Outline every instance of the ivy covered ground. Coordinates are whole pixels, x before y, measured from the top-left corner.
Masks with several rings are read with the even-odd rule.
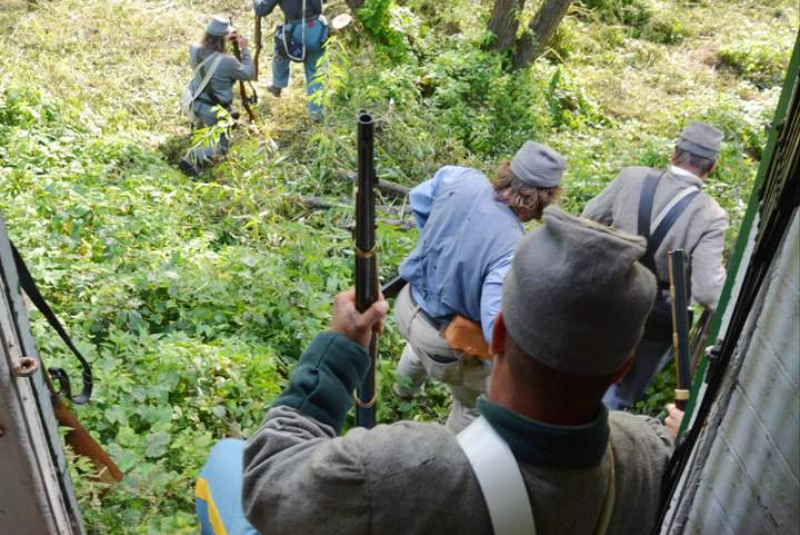
[[[727,143],[707,188],[731,214],[733,238],[749,192],[797,30],[798,10],[796,0],[576,0],[546,54],[527,71],[512,72],[508,59],[483,50],[489,0],[368,0],[355,30],[331,40],[323,100],[329,113],[320,125],[307,119],[299,71],[287,99],[275,100],[264,94],[257,108],[261,123],[236,129],[232,156],[196,181],[179,174],[174,163],[193,140],[178,110],[179,94],[189,75],[187,48],[213,12],[227,12],[251,36],[249,2],[194,0],[4,0],[0,6],[0,207],[10,232],[60,316],[94,365],[97,386],[93,403],[76,411],[125,472],[125,481],[109,489],[76,477],[85,518],[92,534],[194,534],[192,482],[212,442],[224,436],[247,436],[284,384],[287,371],[314,334],[327,326],[332,294],[351,284],[353,259],[348,208],[312,212],[300,200],[309,195],[347,202],[351,187],[342,174],[355,168],[354,116],[363,107],[378,116],[378,175],[412,186],[444,164],[472,165],[489,173],[527,138],[549,143],[569,159],[564,206],[575,213],[627,164],[664,165],[678,129],[691,117],[710,121],[725,131]],[[441,387],[428,387],[429,397],[411,404],[395,402],[388,390],[401,342],[390,324],[382,343],[380,419],[442,420],[448,399]],[[386,279],[415,242],[415,233],[384,222],[379,226],[381,271]],[[44,359],[78,371],[42,318],[34,313],[34,332]],[[641,410],[657,412],[665,397],[659,384]],[[268,79],[270,39],[265,38],[261,88]],[[330,16],[345,10],[336,0],[325,7]],[[401,206],[403,201],[386,197],[380,203]],[[265,23],[265,36],[278,18]]]

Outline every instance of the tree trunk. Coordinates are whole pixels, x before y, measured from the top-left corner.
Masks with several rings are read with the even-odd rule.
[[[488,24],[487,29],[497,37],[491,46],[491,49],[502,52],[510,48],[516,39],[516,35],[519,25],[519,16],[525,4],[525,0],[495,0],[491,19]]]
[[[554,34],[560,22],[566,14],[572,0],[546,0],[534,17],[528,28],[520,38],[517,45],[513,60],[514,69],[521,69],[530,66],[534,59],[543,53],[545,46]]]

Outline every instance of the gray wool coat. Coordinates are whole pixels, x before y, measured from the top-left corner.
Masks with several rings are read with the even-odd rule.
[[[655,254],[655,260],[659,281],[666,283],[669,281],[667,259],[669,251],[680,248],[684,249],[690,261],[692,299],[706,308],[715,309],[725,280],[725,270],[722,264],[722,255],[728,222],[728,215],[711,196],[702,191],[686,209],[668,233]],[[652,169],[645,167],[630,167],[622,170],[617,178],[585,207],[582,216],[633,234],[637,234],[639,201],[645,177]],[[668,169],[661,180],[655,195],[653,207],[653,220],[674,196],[688,186],[695,186],[702,190],[703,182],[698,178],[674,173]]]
[[[233,88],[235,83],[240,80],[246,81],[254,79],[254,66],[249,49],[242,49],[242,62],[230,54],[222,54],[222,58],[217,68],[212,75],[204,92],[212,91],[221,102],[230,106],[233,102]],[[195,113],[202,118],[206,125],[216,124],[216,111],[212,105],[196,100],[194,104]],[[190,62],[192,69],[196,68],[199,62],[206,57],[198,45],[192,44],[190,48]],[[195,93],[203,77],[199,71],[190,82],[191,89]],[[211,68],[207,63],[207,68]]]
[[[477,480],[455,436],[442,425],[404,421],[367,430],[357,427],[338,437],[344,417],[351,404],[351,393],[369,362],[364,348],[338,335],[323,334],[314,341],[291,374],[290,385],[268,412],[259,430],[248,440],[244,457],[243,505],[247,518],[261,534],[272,535],[492,535],[491,523]],[[602,508],[610,466],[607,447],[610,440],[615,462],[615,503],[607,535],[646,535],[654,523],[661,480],[673,446],[664,426],[652,419],[604,409],[594,426],[593,441],[571,443],[576,456],[582,456],[585,449],[594,449],[600,462],[591,461],[582,467],[558,467],[557,463],[520,460],[520,456],[565,457],[552,443],[568,432],[584,433],[585,429],[543,426],[510,414],[510,428],[517,427],[523,440],[521,456],[515,452],[528,490],[539,535],[591,535]],[[531,442],[539,445],[531,451]]]

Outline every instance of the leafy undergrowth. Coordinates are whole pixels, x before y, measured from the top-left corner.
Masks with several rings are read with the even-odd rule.
[[[354,115],[362,107],[377,116],[378,175],[410,185],[420,182],[443,164],[473,165],[489,173],[528,137],[551,144],[570,159],[563,206],[575,213],[627,164],[664,165],[679,127],[690,118],[706,119],[726,131],[726,143],[719,168],[709,180],[708,189],[732,215],[731,241],[742,214],[763,144],[763,124],[771,117],[796,29],[797,9],[791,1],[772,1],[768,7],[749,1],[585,0],[574,5],[547,55],[525,72],[511,73],[507,59],[481,50],[489,5],[453,0],[370,1],[356,30],[331,41],[323,97],[328,113],[319,126],[306,118],[299,71],[287,99],[263,98],[257,107],[262,122],[235,130],[232,155],[196,182],[181,175],[173,165],[191,141],[177,110],[178,95],[187,76],[186,47],[211,12],[230,11],[243,26],[252,19],[240,2],[62,0],[30,6],[25,0],[9,0],[0,7],[0,40],[10,52],[0,60],[5,75],[0,84],[0,207],[12,238],[23,253],[53,305],[95,367],[97,388],[93,403],[76,411],[127,474],[124,482],[107,490],[79,478],[78,491],[91,533],[174,534],[194,532],[192,482],[212,442],[224,436],[247,436],[284,385],[288,369],[314,334],[327,326],[332,295],[351,284],[353,259],[350,210],[310,211],[299,199],[306,194],[347,202],[352,187],[341,175],[355,168]],[[441,386],[428,386],[428,397],[406,404],[393,399],[388,389],[402,344],[391,322],[381,341],[379,420],[443,420],[448,398]],[[396,225],[397,211],[382,214],[379,229],[382,276],[386,280],[415,242],[416,234]],[[75,369],[60,343],[34,312],[33,329],[45,360]],[[640,411],[659,412],[670,375],[666,372]],[[344,10],[340,2],[325,7],[330,16]],[[402,200],[383,197],[379,203],[402,207]]]

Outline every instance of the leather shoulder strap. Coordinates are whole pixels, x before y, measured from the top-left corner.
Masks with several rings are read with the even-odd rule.
[[[197,69],[203,77],[198,87],[192,97],[192,101],[198,98],[207,88],[212,89],[208,85],[211,78],[217,69],[222,59],[222,54],[216,52],[207,57],[203,62],[198,65]],[[212,57],[214,58],[210,70],[206,73],[204,66]],[[216,96],[211,89],[211,91],[212,99],[217,97]]]
[[[680,200],[671,207],[656,228],[648,241],[648,253],[652,255],[657,251],[666,235],[685,210],[693,200],[701,192],[695,188],[694,191],[684,195]]]
[[[468,459],[477,479],[488,510],[495,535],[536,535],[536,529],[529,497],[523,478],[516,460],[507,444],[484,418],[480,417],[458,435],[457,440]]]
[[[653,206],[655,194],[659,182],[664,173],[652,170],[646,175],[640,195],[638,217],[637,234],[649,240],[650,234],[650,226],[652,215]]]
[[[58,381],[61,388],[61,393],[77,405],[87,404],[90,400],[93,388],[93,374],[89,364],[74,344],[66,331],[40,292],[33,278],[24,261],[12,242],[11,248],[21,288],[27,295],[31,301],[44,316],[50,324],[80,363],[82,368],[82,377],[83,387],[81,393],[73,397],[69,377],[63,368],[51,367],[47,370],[53,378]]]

